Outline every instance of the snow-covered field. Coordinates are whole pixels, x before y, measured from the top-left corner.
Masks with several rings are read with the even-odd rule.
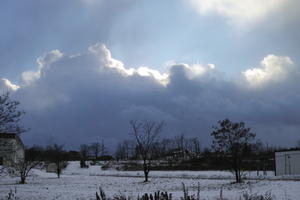
[[[273,172],[268,172],[267,176],[259,175],[255,172],[245,173],[248,178],[245,183],[237,184],[232,184],[233,180],[233,176],[230,172],[220,171],[154,171],[150,172],[150,183],[143,183],[143,173],[140,171],[133,171],[127,172],[112,170],[103,171],[100,166],[91,166],[87,169],[80,169],[79,162],[71,162],[64,171],[61,178],[57,179],[55,174],[42,171],[37,169],[33,170],[25,185],[15,184],[20,180],[16,177],[4,176],[0,177],[0,200],[5,199],[11,189],[15,192],[18,199],[30,200],[45,199],[80,200],[95,199],[95,193],[101,186],[108,196],[123,194],[133,197],[144,193],[154,192],[158,190],[163,191],[167,191],[173,194],[173,199],[179,199],[182,195],[182,182],[189,188],[189,194],[196,194],[198,182],[200,185],[200,199],[208,199],[212,200],[219,197],[221,188],[224,196],[228,199],[237,199],[245,192],[251,193],[264,194],[269,192],[279,200],[296,200],[300,199],[300,177],[275,177]]]

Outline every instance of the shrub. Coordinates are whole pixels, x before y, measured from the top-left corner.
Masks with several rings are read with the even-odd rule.
[[[80,160],[80,167],[83,168],[89,168],[89,164],[88,166],[84,160]]]
[[[173,193],[164,192],[156,191],[158,192],[150,193],[145,193],[141,196],[137,196],[136,200],[172,200],[173,195],[171,194]],[[244,192],[242,196],[239,197],[239,200],[274,200],[274,198],[271,194],[270,192],[266,192],[266,193],[262,195],[254,194],[249,194],[248,192]],[[99,190],[99,194],[97,191],[96,194],[96,200],[135,200],[131,197],[126,196],[123,194],[115,195],[111,198],[107,197],[103,189],[100,186]],[[181,200],[200,200],[200,185],[198,182],[197,193],[198,194],[195,194],[189,195],[188,190],[184,183],[182,183],[183,197],[178,198]],[[221,187],[220,192],[220,196],[216,199],[221,200],[227,200],[229,199],[223,197],[223,190]]]

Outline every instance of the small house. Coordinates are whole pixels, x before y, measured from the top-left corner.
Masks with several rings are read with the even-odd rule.
[[[21,160],[24,160],[25,156],[25,149],[23,144],[18,134],[12,133],[0,133],[0,165],[9,166],[13,165],[12,164],[17,162]]]
[[[285,175],[300,175],[300,150],[286,150],[288,151],[283,151],[275,152],[275,174],[276,176]]]

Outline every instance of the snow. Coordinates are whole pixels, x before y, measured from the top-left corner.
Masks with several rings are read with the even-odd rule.
[[[245,183],[237,184],[232,184],[233,180],[232,173],[225,171],[150,171],[150,183],[143,183],[143,173],[140,171],[101,170],[101,166],[91,166],[85,169],[81,169],[78,162],[71,162],[63,172],[62,176],[59,180],[55,174],[36,169],[33,170],[25,185],[15,184],[19,181],[18,177],[13,177],[6,175],[0,177],[0,199],[5,199],[11,189],[16,192],[18,198],[24,200],[51,199],[75,199],[82,200],[95,199],[95,193],[101,186],[109,197],[116,195],[123,194],[133,197],[147,192],[166,191],[173,194],[173,199],[175,200],[182,196],[182,182],[188,187],[190,194],[196,194],[198,182],[200,185],[200,199],[207,199],[212,200],[218,198],[222,187],[223,196],[229,199],[238,199],[244,192],[262,194],[269,192],[279,200],[286,199],[298,200],[300,195],[300,178],[296,176],[290,177],[275,177],[273,172],[268,172],[267,176],[257,176],[256,172],[246,173],[250,180],[246,180]]]

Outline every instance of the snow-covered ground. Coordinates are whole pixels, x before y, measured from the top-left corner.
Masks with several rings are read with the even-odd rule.
[[[136,196],[146,192],[167,191],[173,194],[173,199],[179,199],[182,195],[182,182],[189,188],[189,194],[196,194],[198,182],[200,185],[200,199],[208,199],[212,200],[219,197],[221,188],[224,197],[231,199],[238,199],[244,192],[262,194],[269,192],[279,200],[296,200],[300,199],[300,177],[275,177],[273,172],[268,172],[267,176],[259,175],[255,172],[245,173],[250,179],[241,184],[231,184],[233,181],[233,176],[230,172],[222,171],[154,171],[150,172],[150,183],[143,183],[143,173],[140,171],[132,171],[128,172],[113,170],[102,171],[100,166],[91,166],[87,169],[81,169],[78,162],[71,162],[64,171],[61,178],[57,179],[55,174],[35,169],[32,172],[25,185],[15,184],[20,180],[16,177],[4,176],[0,177],[0,199],[5,199],[11,188],[19,199],[25,200],[48,199],[60,199],[64,200],[73,199],[80,199],[84,200],[91,199],[95,199],[95,193],[101,186],[108,196],[123,194],[130,196]]]

